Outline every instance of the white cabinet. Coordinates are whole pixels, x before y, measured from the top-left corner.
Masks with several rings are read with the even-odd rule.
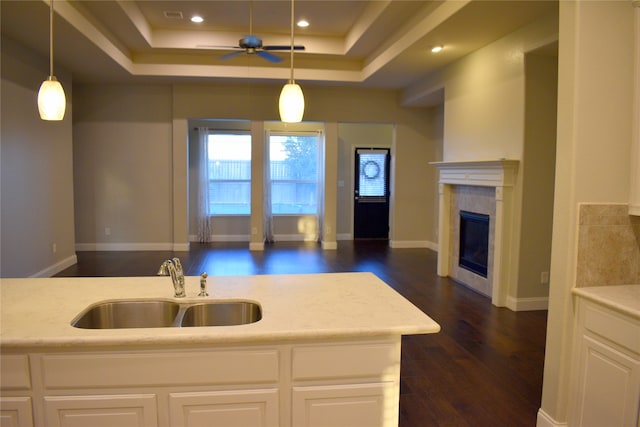
[[[397,425],[397,418],[394,413],[384,414],[388,412],[385,407],[385,393],[391,384],[379,383],[370,384],[360,384],[298,387],[293,387],[293,425],[297,427],[324,427],[339,426],[362,427],[382,427],[388,425]],[[385,415],[389,415],[391,419],[385,422]]]
[[[157,403],[155,394],[133,394],[129,395],[88,395],[66,396],[44,396],[44,408],[47,425],[53,427],[82,427],[86,426],[99,427],[154,427],[158,425],[157,418]]]
[[[0,427],[33,427],[33,422],[32,401],[29,395],[31,388],[31,376],[28,356],[24,355],[13,355],[3,354],[0,358],[0,377],[2,380],[2,395],[0,398]]]
[[[203,426],[266,427],[329,427],[339,426],[388,427],[397,426],[398,418],[401,336],[389,338],[327,342],[284,342],[271,345],[238,345],[233,347],[124,351],[116,350],[47,352],[9,355],[3,366],[2,426],[29,426],[33,424],[60,427],[110,426],[137,427],[198,427]],[[4,398],[11,391],[16,397]]]
[[[578,298],[574,359],[574,381],[571,395],[573,399],[570,420],[570,426],[582,426],[635,427],[639,425],[638,414],[640,398],[640,320],[618,313],[608,308],[582,298]]]
[[[30,397],[0,397],[0,427],[33,427],[32,406]]]
[[[173,393],[169,394],[170,426],[177,426],[192,427],[209,426],[262,427],[275,427],[279,426],[278,408],[279,402],[278,389],[241,390],[205,392]]]
[[[293,349],[292,360],[292,419],[294,427],[329,427],[333,426],[368,427],[386,427],[397,426],[398,419],[400,349],[399,338],[397,341],[386,341],[355,344],[298,346]]]

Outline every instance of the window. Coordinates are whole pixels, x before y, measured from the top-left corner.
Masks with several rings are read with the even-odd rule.
[[[319,168],[319,138],[317,134],[271,134],[269,138],[270,173],[271,189],[271,213],[275,215],[282,214],[319,214],[318,196]]]
[[[208,164],[208,179],[209,201],[208,214],[213,215],[249,215],[251,210],[251,135],[234,133],[210,133],[207,140]]]

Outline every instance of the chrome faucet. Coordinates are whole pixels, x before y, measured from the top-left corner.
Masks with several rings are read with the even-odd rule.
[[[165,260],[161,265],[159,269],[157,274],[164,276],[170,275],[173,283],[175,294],[174,296],[178,298],[186,297],[185,290],[185,283],[183,270],[179,258],[175,257],[176,258]]]

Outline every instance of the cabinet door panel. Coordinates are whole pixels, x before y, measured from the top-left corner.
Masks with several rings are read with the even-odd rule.
[[[0,397],[0,427],[32,427],[33,423],[32,406],[30,397]]]
[[[587,336],[583,336],[583,340],[580,382],[578,388],[579,398],[576,417],[577,425],[586,426],[628,426],[635,425],[637,421],[637,406],[640,393],[638,386],[640,382],[640,362],[622,353]]]
[[[157,427],[157,411],[156,396],[152,394],[137,394],[135,395],[102,395],[80,396],[46,396],[44,399],[46,418],[50,426],[57,427],[111,427],[115,426],[122,427]]]
[[[339,426],[362,427],[384,427],[397,426],[398,421],[397,402],[389,402],[385,405],[385,395],[392,395],[396,393],[384,393],[393,384],[383,383],[366,384],[293,387],[293,425],[299,427],[328,427]]]
[[[279,423],[279,398],[277,389],[262,389],[258,390],[243,390],[181,393],[169,393],[170,424],[174,426],[194,427],[207,426],[261,427],[277,427]]]

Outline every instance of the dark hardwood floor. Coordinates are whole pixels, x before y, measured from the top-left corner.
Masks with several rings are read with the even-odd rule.
[[[364,241],[360,242],[339,242],[337,251],[324,251],[315,243],[278,243],[266,246],[264,251],[249,251],[246,244],[192,244],[190,252],[78,252],[78,264],[63,271],[57,276],[139,276],[154,275],[163,259],[180,256],[186,275],[197,275],[204,271],[211,275],[280,274],[367,271],[373,272],[439,323],[443,329],[439,334],[404,337],[402,343],[401,389],[399,426],[404,427],[449,426],[535,426],[541,395],[547,311],[517,312],[492,306],[489,299],[436,274],[436,253],[427,249],[389,249],[386,241]]]

